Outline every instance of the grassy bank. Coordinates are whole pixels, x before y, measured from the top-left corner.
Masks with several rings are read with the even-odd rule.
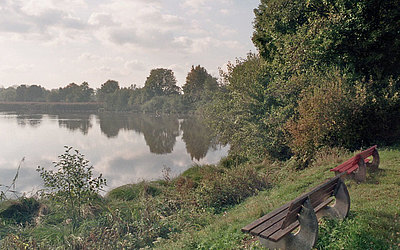
[[[89,205],[82,208],[82,220],[77,228],[73,228],[68,217],[63,208],[44,198],[36,197],[39,203],[31,199],[4,202],[0,204],[0,243],[2,249],[52,248],[71,249],[133,249],[144,248],[167,249],[262,249],[258,241],[247,234],[241,233],[239,229],[256,219],[334,175],[328,170],[354,155],[338,150],[331,150],[320,154],[311,168],[299,171],[294,169],[296,163],[292,161],[281,163],[266,163],[257,165],[230,167],[223,163],[219,166],[194,166],[176,178],[171,179],[167,170],[163,180],[126,185],[112,190],[104,197],[98,197]],[[321,220],[317,249],[400,249],[400,219],[399,215],[400,193],[400,148],[380,149],[381,162],[380,170],[376,173],[369,175],[366,182],[358,184],[350,180],[346,181],[351,197],[351,210],[349,218],[343,221]]]
[[[319,239],[316,246],[317,249],[400,249],[400,241],[400,151],[398,148],[380,150],[381,162],[379,172],[367,176],[367,182],[358,184],[350,180],[346,181],[351,199],[350,217],[343,221],[323,220],[320,224]],[[175,238],[161,241],[156,248],[163,249],[262,249],[258,241],[250,236],[240,232],[241,228],[254,220],[289,201],[308,189],[333,176],[329,169],[347,159],[353,154],[341,154],[337,155],[323,154],[312,168],[300,171],[293,171],[289,161],[283,165],[278,164],[272,165],[276,170],[270,175],[273,185],[271,189],[261,192],[256,196],[249,198],[243,203],[216,217],[213,223],[200,230],[185,232]]]

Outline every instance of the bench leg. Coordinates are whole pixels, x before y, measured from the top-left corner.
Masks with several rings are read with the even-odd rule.
[[[326,216],[333,218],[342,219],[344,219],[348,215],[350,208],[350,198],[349,193],[345,184],[342,180],[339,180],[338,185],[335,196],[336,200],[334,205],[330,206],[327,206],[323,208],[317,213],[317,217],[320,218]]]
[[[366,163],[366,164],[369,170],[370,169],[374,171],[378,170],[379,162],[380,164],[380,159],[379,154],[377,149],[375,149],[372,154],[373,160],[371,163]]]
[[[358,182],[362,182],[366,180],[366,165],[364,161],[364,159],[360,158],[358,164],[359,167],[352,173],[352,177]]]
[[[259,237],[260,242],[267,248],[272,249],[286,249],[307,250],[312,249],[316,242],[318,237],[318,221],[315,213],[308,199],[307,199],[303,205],[299,215],[299,220],[300,228],[298,232],[294,234],[289,233],[278,241],[275,242]]]

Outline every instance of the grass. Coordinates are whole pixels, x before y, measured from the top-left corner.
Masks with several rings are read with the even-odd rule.
[[[319,239],[315,247],[317,249],[400,249],[400,151],[396,149],[379,149],[381,160],[378,173],[368,173],[367,181],[359,184],[351,180],[346,181],[351,199],[351,207],[349,217],[342,221],[324,219],[320,221]],[[244,234],[239,230],[247,224],[296,197],[302,193],[322,182],[326,178],[331,178],[334,174],[328,170],[353,155],[342,153],[333,157],[328,154],[323,157],[327,160],[319,159],[313,167],[299,171],[294,171],[290,161],[283,165],[277,165],[269,166],[274,185],[271,189],[262,192],[220,215],[216,215],[213,223],[200,230],[185,232],[174,238],[160,241],[155,246],[159,249],[263,249],[259,242],[248,234]]]
[[[84,219],[74,232],[63,208],[52,206],[49,201],[39,199],[41,206],[48,205],[48,211],[41,218],[39,223],[11,223],[8,219],[0,218],[0,249],[133,249],[144,248],[167,249],[263,249],[257,239],[240,231],[242,227],[296,197],[334,175],[328,170],[354,155],[339,149],[320,151],[312,167],[302,170],[294,169],[297,165],[295,161],[280,162],[228,168],[221,166],[195,166],[174,179],[167,178],[159,181],[126,185],[110,191],[106,197],[85,208]],[[380,168],[378,172],[368,174],[366,182],[359,184],[351,180],[346,180],[351,199],[350,216],[342,221],[324,219],[320,221],[319,239],[314,249],[400,249],[400,148],[395,148],[380,149]],[[0,203],[0,211],[6,211],[10,204],[25,204],[23,199],[18,203]],[[15,208],[23,208],[31,206],[15,206]]]

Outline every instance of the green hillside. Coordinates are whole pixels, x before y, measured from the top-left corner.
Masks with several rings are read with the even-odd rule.
[[[359,184],[351,180],[346,181],[351,199],[351,207],[349,217],[343,221],[321,220],[319,236],[316,249],[400,249],[400,149],[379,149],[381,161],[379,172],[368,174],[367,181]],[[246,234],[241,233],[240,229],[257,218],[267,213],[320,183],[325,179],[334,175],[328,170],[353,155],[320,154],[318,161],[314,163],[313,167],[300,171],[292,170],[291,162],[287,162],[284,166],[272,165],[275,170],[270,173],[273,188],[261,192],[256,196],[250,198],[241,204],[215,217],[213,223],[198,231],[190,231],[176,235],[173,239],[159,241],[155,248],[164,249],[263,249],[257,240]],[[265,171],[265,166],[258,166],[261,171]]]

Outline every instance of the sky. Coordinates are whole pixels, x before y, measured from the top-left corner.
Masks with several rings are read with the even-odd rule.
[[[109,79],[117,80],[123,88],[135,84],[140,88],[153,68],[167,68],[173,70],[179,86],[183,85],[192,65],[200,65],[206,68],[212,76],[219,77],[219,68],[224,68],[229,61],[234,62],[236,58],[244,58],[248,52],[256,52],[251,40],[253,29],[252,23],[254,18],[253,9],[258,6],[260,0],[0,0],[0,86],[6,87],[23,84],[37,84],[49,89],[61,87],[73,82],[79,84],[85,81],[93,88],[97,88]]]

